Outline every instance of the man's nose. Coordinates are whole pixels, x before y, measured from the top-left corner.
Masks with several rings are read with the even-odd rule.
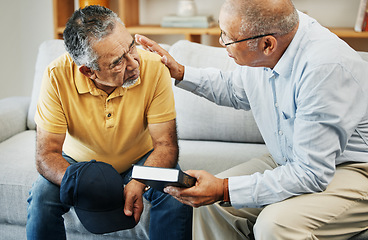
[[[133,70],[139,67],[139,64],[137,60],[133,55],[129,54],[126,55],[127,66],[126,68],[128,71]]]

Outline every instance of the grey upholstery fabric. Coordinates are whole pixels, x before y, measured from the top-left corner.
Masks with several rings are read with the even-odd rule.
[[[26,213],[28,193],[32,183],[34,182],[38,174],[37,173],[34,165],[35,145],[35,131],[31,130],[29,131],[24,131],[0,143],[0,204],[0,224],[11,224],[24,226],[26,223]]]
[[[26,130],[27,113],[29,105],[29,97],[12,97],[0,100],[0,142],[1,142],[16,134]]]
[[[244,143],[237,143],[213,141],[184,140],[179,140],[179,146],[180,150],[179,157],[179,163],[182,169],[188,170],[191,169],[203,169],[213,174],[217,174],[230,168],[245,162],[253,158],[261,156],[269,152],[264,144]]]
[[[64,45],[63,40],[50,40],[44,42],[40,45],[36,62],[34,79],[32,93],[32,98],[29,109],[28,114],[27,124],[28,128],[34,130],[36,127],[34,119],[38,99],[43,75],[46,68],[51,62],[61,55],[66,51]]]
[[[358,52],[359,54],[362,58],[363,59],[366,61],[368,61],[368,52]]]

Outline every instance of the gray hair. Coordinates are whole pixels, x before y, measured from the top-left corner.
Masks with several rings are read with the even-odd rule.
[[[94,70],[100,70],[98,63],[98,57],[92,47],[92,45],[112,33],[117,23],[120,23],[124,25],[120,18],[113,11],[101,6],[94,5],[85,7],[85,8],[76,10],[68,21],[63,34],[64,42],[66,49],[74,61],[79,66],[84,65]]]
[[[239,32],[240,35],[246,35],[255,36],[275,33],[282,36],[291,32],[299,22],[299,17],[296,9],[291,0],[281,1],[268,1],[268,5],[265,1],[249,0],[244,0],[232,1],[230,0],[227,7],[236,13],[241,19],[241,26]],[[247,42],[249,46],[254,48],[257,46],[259,39],[255,39]]]

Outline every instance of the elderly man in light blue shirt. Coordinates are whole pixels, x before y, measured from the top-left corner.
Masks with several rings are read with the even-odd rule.
[[[170,187],[165,190],[180,201],[195,207],[209,205],[195,210],[194,225],[196,239],[247,239],[254,233],[255,239],[347,239],[368,227],[368,63],[361,59],[358,53],[312,18],[296,10],[290,0],[227,0],[222,7],[219,19],[221,31],[220,42],[239,66],[234,72],[225,72],[215,69],[198,69],[181,65],[153,42],[143,36],[137,36],[137,41],[159,53],[180,87],[211,100],[217,104],[252,111],[270,154],[249,163],[243,164],[216,177],[200,171],[188,171],[199,180],[197,186],[184,190]],[[221,200],[232,204],[231,208],[223,207],[219,204],[208,205]],[[250,164],[256,164],[265,171],[253,173]]]

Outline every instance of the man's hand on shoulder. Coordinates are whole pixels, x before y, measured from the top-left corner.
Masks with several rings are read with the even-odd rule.
[[[180,81],[183,79],[184,75],[184,66],[180,64],[164,49],[158,44],[154,41],[144,36],[137,34],[135,36],[135,41],[141,45],[145,50],[159,54],[161,56],[161,60],[169,69],[172,78],[173,78]]]

